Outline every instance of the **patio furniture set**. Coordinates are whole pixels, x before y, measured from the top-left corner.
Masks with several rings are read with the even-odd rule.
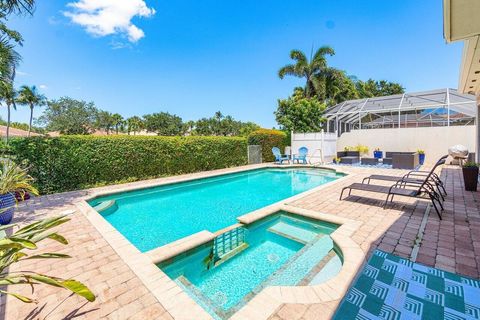
[[[360,152],[356,151],[341,151],[337,152],[337,156],[342,164],[357,164],[359,163],[363,165],[376,165],[381,164],[388,165],[392,165],[392,168],[397,169],[408,169],[413,170],[419,166],[419,156],[418,152],[386,152],[385,157],[380,159],[376,157],[372,158],[368,157],[361,157]]]
[[[343,188],[340,197],[341,201],[345,190],[349,190],[347,196],[351,195],[352,190],[356,190],[387,194],[386,200],[384,204],[384,209],[388,203],[393,201],[395,195],[418,198],[426,198],[430,200],[439,218],[442,219],[441,213],[444,209],[443,203],[447,194],[443,182],[435,172],[437,168],[444,164],[448,155],[445,155],[439,159],[430,171],[410,171],[402,177],[385,175],[371,175],[363,179],[362,183],[354,183]],[[370,184],[371,180],[388,181],[395,183],[389,186],[383,185]]]

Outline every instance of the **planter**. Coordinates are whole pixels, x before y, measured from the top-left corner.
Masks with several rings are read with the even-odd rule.
[[[378,159],[382,159],[383,157],[383,151],[374,151],[374,158]]]
[[[422,165],[424,164],[425,158],[425,154],[419,154],[419,164]]]
[[[477,167],[465,167],[463,168],[462,168],[464,180],[465,190],[468,191],[477,191],[478,180],[479,168]]]
[[[16,203],[15,195],[12,193],[8,193],[6,194],[0,195],[0,223],[1,225],[5,225],[10,223],[13,217],[14,212]]]

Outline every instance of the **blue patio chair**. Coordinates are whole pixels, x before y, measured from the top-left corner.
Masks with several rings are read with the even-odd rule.
[[[275,158],[275,163],[279,163],[282,164],[284,160],[285,161],[290,161],[290,159],[288,155],[282,155],[279,148],[277,147],[273,147],[272,150],[272,152]]]
[[[307,164],[307,159],[306,159],[308,152],[308,148],[304,147],[300,147],[298,151],[298,155],[294,156],[292,160],[293,160],[293,164],[294,163],[296,159],[299,164],[301,160],[304,163],[302,164]]]

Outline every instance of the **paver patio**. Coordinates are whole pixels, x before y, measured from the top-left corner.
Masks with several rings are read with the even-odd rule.
[[[39,304],[24,304],[11,297],[2,296],[1,307],[5,319],[62,319],[66,318],[95,319],[103,318],[116,319],[171,319],[172,317],[84,215],[74,205],[91,191],[81,191],[40,197],[21,205],[17,212],[17,220],[24,221],[74,211],[70,216],[72,220],[63,226],[60,233],[66,236],[70,243],[67,247],[46,241],[43,250],[70,254],[74,258],[61,261],[41,260],[22,263],[21,268],[61,277],[72,277],[84,282],[97,294],[97,300],[93,303],[86,303],[81,298],[70,296],[68,292],[44,286],[38,286],[33,295],[39,300]],[[289,205],[339,216],[363,222],[352,238],[369,256],[376,248],[408,259],[418,238],[428,201],[397,197],[393,205],[384,210],[382,206],[384,195],[355,191],[345,200],[339,201],[341,188],[353,182],[360,182],[366,176],[380,170],[374,169],[340,167],[351,174],[347,178],[294,201]],[[442,171],[448,194],[442,221],[432,211],[427,219],[416,261],[421,263],[476,278],[480,278],[480,192],[464,192],[461,170],[455,167],[445,167]],[[321,304],[283,304],[270,319],[316,319],[329,318],[338,305],[339,300]],[[397,170],[381,170],[386,174],[401,175],[405,171]],[[30,288],[14,288],[25,295],[31,295]],[[139,186],[152,183],[153,181],[132,183]],[[103,187],[106,191],[117,187]],[[191,175],[202,177],[205,173]]]

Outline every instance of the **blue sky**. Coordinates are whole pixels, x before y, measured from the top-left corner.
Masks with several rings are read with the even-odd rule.
[[[331,45],[337,54],[329,60],[330,64],[362,79],[373,78],[400,82],[409,92],[447,87],[456,88],[462,48],[460,43],[446,45],[442,36],[442,8],[440,0],[294,0],[251,0],[235,1],[207,0],[197,1],[177,0],[173,1],[129,0],[103,0],[104,8],[98,8],[98,0],[53,1],[39,1],[34,17],[12,18],[9,26],[21,31],[26,43],[19,50],[23,57],[16,80],[17,84],[37,85],[49,99],[67,96],[94,102],[99,108],[120,113],[125,117],[163,111],[176,114],[187,120],[210,116],[217,110],[245,121],[254,121],[265,127],[275,126],[274,112],[278,98],[287,97],[295,86],[303,84],[302,80],[291,78],[280,80],[277,75],[278,68],[289,62],[289,51],[294,48],[310,52],[312,46]],[[26,122],[29,118],[27,108],[21,106],[12,116],[12,120]],[[5,119],[5,111],[3,107],[0,115]]]

